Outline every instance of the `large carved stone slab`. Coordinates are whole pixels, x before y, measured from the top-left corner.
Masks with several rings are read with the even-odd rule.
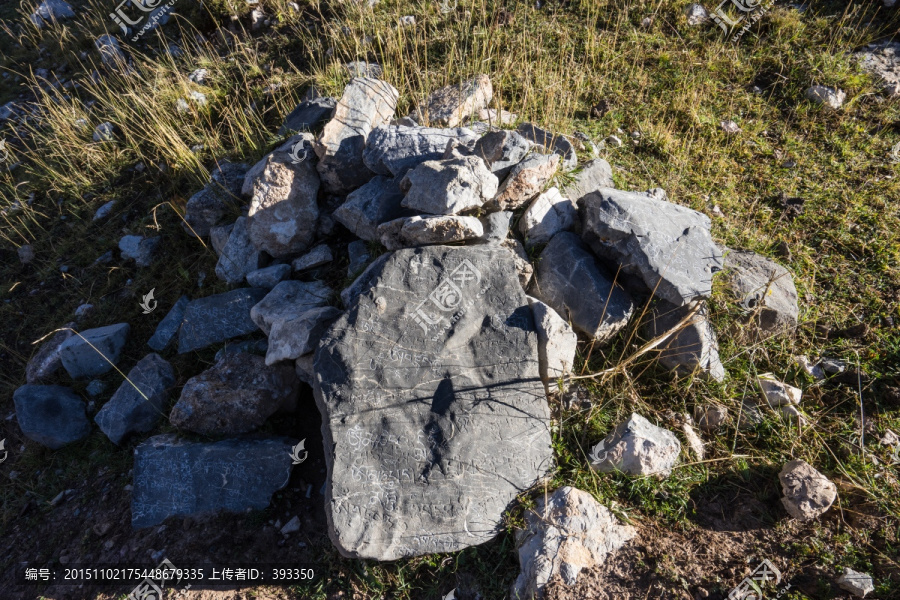
[[[519,284],[512,254],[500,246],[434,247],[398,250],[364,275],[367,281],[344,315],[324,334],[315,357],[315,395],[322,414],[327,467],[326,508],[331,539],[344,556],[389,560],[437,552],[451,552],[490,540],[502,529],[502,515],[519,493],[536,484],[552,467],[548,409],[538,370],[537,334],[527,299]]]

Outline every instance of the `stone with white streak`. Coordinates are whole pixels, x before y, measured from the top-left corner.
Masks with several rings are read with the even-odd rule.
[[[483,226],[477,218],[468,216],[449,215],[425,217],[416,216],[397,219],[380,225],[377,231],[379,235],[379,241],[389,250],[435,244],[443,244],[481,238],[484,233]]]
[[[304,282],[293,280],[287,280],[279,283],[257,304],[250,309],[250,316],[254,323],[268,336],[273,326],[277,322],[291,319],[310,309],[326,305],[332,291],[323,283],[318,281],[310,282]]]
[[[540,195],[532,202],[519,220],[518,227],[524,238],[526,247],[531,248],[538,245],[547,243],[555,234],[571,228],[577,215],[577,207],[572,201],[562,196],[555,186]]]

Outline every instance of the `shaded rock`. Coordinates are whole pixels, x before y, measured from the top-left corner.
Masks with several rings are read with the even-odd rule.
[[[601,271],[593,257],[578,237],[571,233],[564,232],[556,235],[544,249],[537,264],[535,296],[548,304],[577,330],[599,341],[608,340],[626,325],[633,311],[633,303],[629,294],[613,282]]]
[[[227,355],[242,353],[246,353],[255,355],[265,357],[268,349],[268,341],[265,337],[261,339],[253,339],[245,340],[234,343],[228,343],[215,353],[214,360],[215,363],[219,362]]]
[[[383,73],[383,70],[381,66],[375,63],[369,63],[362,61],[354,61],[343,65],[351,77],[365,77],[378,79],[382,77]]]
[[[315,151],[319,158],[318,168],[325,190],[333,194],[346,193],[364,184],[374,175],[364,164],[362,155],[369,133],[376,127],[389,122],[393,115],[399,95],[398,91],[385,81],[369,78],[353,78],[346,87],[331,119],[316,142]]]
[[[721,382],[725,377],[725,371],[719,356],[717,338],[708,319],[708,313],[705,303],[688,323],[662,343],[657,346],[659,363],[668,369],[684,375],[690,375],[698,371],[704,376]],[[660,299],[651,311],[649,320],[645,326],[645,337],[650,341],[675,329],[679,322],[690,314],[695,305],[677,306]]]
[[[442,244],[463,241],[482,237],[484,232],[481,223],[474,217],[451,215],[447,216],[421,217],[417,216],[399,219],[380,225],[377,231],[380,236],[381,243],[389,250],[433,244]]]
[[[298,272],[315,268],[324,265],[333,261],[333,256],[329,246],[322,244],[312,249],[304,255],[296,259],[292,263],[293,270]]]
[[[273,324],[268,340],[269,344],[266,356],[266,365],[272,365],[284,360],[293,360],[314,351],[322,335],[332,322],[343,313],[335,307],[327,307],[314,308],[301,313],[295,318],[277,321]]]
[[[477,135],[470,130],[463,128],[442,129],[421,127],[395,126],[387,124],[374,128],[368,137],[363,155],[364,164],[375,173],[386,176],[401,177],[425,161],[441,160],[449,142],[453,141],[464,145],[476,143]]]
[[[182,389],[179,400],[173,407],[169,417],[171,424],[180,429],[206,435],[233,435],[249,432],[259,427],[284,404],[295,403],[298,392],[298,383],[292,363],[267,366],[264,358],[246,353],[227,354],[213,366],[187,381]]]
[[[135,448],[132,504],[131,509],[133,530],[156,525],[171,516],[197,516],[218,511],[243,512],[249,509],[261,510],[268,507],[272,493],[287,486],[292,468],[291,449],[298,441],[290,438],[234,439],[211,443],[199,443],[180,440],[173,434],[154,436]]]
[[[615,552],[636,535],[636,528],[620,523],[608,508],[600,504],[588,493],[566,485],[558,489],[548,498],[539,498],[535,509],[527,511],[525,515],[525,529],[516,533],[521,572],[511,590],[511,598],[524,600],[541,599],[545,597],[544,588],[551,579],[559,577],[565,585],[574,585],[582,569],[599,568],[611,553]]]
[[[668,476],[677,461],[681,447],[680,442],[672,432],[654,425],[636,413],[632,413],[628,420],[618,425],[615,430],[594,447],[591,456],[591,466],[598,471],[605,472],[620,471],[630,475],[649,475]]]
[[[551,385],[559,378],[571,373],[577,348],[577,336],[571,326],[560,317],[558,313],[546,304],[535,298],[529,297],[529,303],[532,309],[538,338],[539,364],[539,371],[544,384]]]
[[[858,572],[845,567],[843,574],[836,580],[837,585],[842,589],[852,594],[857,597],[863,598],[870,592],[875,590],[872,577],[867,574]]]
[[[105,34],[100,36],[95,40],[94,44],[100,55],[101,61],[104,66],[111,69],[122,70],[127,69],[127,60],[116,38],[109,34]]]
[[[311,386],[314,384],[315,373],[314,364],[314,354],[310,353],[296,359],[295,364],[295,373],[299,379],[301,381]]]
[[[759,409],[752,403],[746,400],[742,402],[741,410],[739,415],[738,424],[739,429],[744,430],[752,428],[764,421],[763,416]]]
[[[308,100],[303,100],[293,111],[286,116],[283,123],[278,132],[279,136],[284,135],[290,131],[310,131],[321,123],[331,118],[337,103],[336,99],[328,97],[319,97]]]
[[[349,264],[347,268],[347,277],[350,278],[355,276],[362,271],[370,260],[370,256],[367,245],[364,241],[357,240],[348,244],[347,251],[349,260]]]
[[[170,343],[174,340],[179,331],[188,305],[190,301],[187,295],[183,295],[175,304],[160,322],[151,338],[147,342],[148,346],[157,351],[161,351],[168,347]]]
[[[485,207],[491,210],[513,210],[525,204],[539,193],[555,173],[559,163],[559,157],[554,154],[545,155],[541,154],[532,154],[514,166],[507,177],[498,188],[497,195]]]
[[[491,213],[479,219],[482,224],[484,232],[481,242],[491,244],[500,244],[508,238],[510,225],[513,215],[512,211],[500,211]]]
[[[183,226],[187,234],[195,234],[199,236],[206,236],[210,234],[210,229],[224,219],[229,212],[236,212],[240,201],[240,194],[248,167],[243,164],[237,164],[222,161],[212,173],[210,183],[190,198],[187,203]]]
[[[688,25],[694,26],[703,24],[709,21],[709,14],[702,4],[692,3],[685,8],[685,15],[687,19]]]
[[[538,372],[537,337],[526,298],[515,278],[511,256],[504,250],[491,245],[403,249],[387,256],[368,276],[366,288],[324,335],[315,356],[315,396],[322,415],[327,474],[325,497],[329,536],[343,555],[384,560],[457,550],[490,540],[503,529],[503,513],[519,494],[547,475],[552,464],[548,410]]]
[[[799,405],[802,395],[802,390],[779,381],[770,373],[765,373],[758,376],[757,380],[764,398],[770,407],[775,408],[790,405]]]
[[[54,333],[45,341],[41,345],[38,350],[28,362],[25,371],[27,384],[35,384],[43,382],[55,374],[61,365],[60,351],[64,342],[74,335],[73,330],[75,326],[74,321],[66,324],[58,331]]]
[[[790,515],[802,521],[810,520],[819,516],[828,510],[837,497],[837,488],[833,483],[803,460],[792,460],[784,465],[779,475],[784,495],[782,502]]]
[[[577,203],[580,199],[590,193],[605,188],[615,188],[612,176],[612,169],[606,160],[598,158],[585,163],[579,171],[574,174],[574,179],[561,190],[561,194]]]
[[[70,5],[64,0],[45,0],[38,5],[34,13],[30,16],[30,20],[40,29],[46,24],[48,24],[65,19],[75,17],[75,13]]]
[[[350,286],[341,291],[340,296],[344,307],[349,307],[352,302],[354,302],[359,295],[368,291],[371,287],[374,276],[391,255],[387,253],[381,255],[366,268],[354,281]]]
[[[530,205],[520,219],[518,223],[519,230],[525,239],[525,245],[529,248],[549,242],[552,237],[560,232],[571,228],[577,215],[577,207],[572,201],[562,196],[557,188],[553,187],[540,194]]]
[[[804,95],[806,99],[818,104],[827,106],[833,109],[840,109],[846,98],[846,93],[837,88],[816,85],[807,89]]]
[[[888,40],[868,45],[855,55],[863,69],[873,74],[881,83],[882,88],[889,97],[900,95],[900,43],[893,41]]]
[[[248,231],[249,219],[242,216],[237,219],[219,258],[215,268],[216,275],[222,280],[231,285],[241,284],[248,274],[260,268],[263,262],[263,255],[252,242]]]
[[[427,119],[432,123],[448,127],[455,127],[463,122],[469,116],[488,106],[492,98],[493,91],[490,79],[487,75],[480,75],[475,78],[456,85],[451,85],[440,89],[431,94],[426,102]]]
[[[179,333],[179,354],[196,350],[237,337],[257,331],[258,327],[250,317],[250,309],[264,298],[268,290],[260,288],[240,288],[225,293],[213,295],[191,301],[187,306]]]
[[[701,298],[708,298],[711,293],[712,275],[723,268],[722,252],[711,239],[709,218],[701,213],[660,199],[665,196],[664,191],[639,193],[605,188],[582,197],[579,203],[583,225],[583,239],[601,258],[620,265],[625,273],[638,276],[649,290],[671,303],[679,306]]]
[[[797,291],[790,273],[783,267],[771,260],[753,252],[730,251],[725,256],[724,265],[731,289],[737,300],[738,305],[756,317],[754,319],[762,333],[770,335],[793,330],[797,327],[799,311]]]
[[[106,390],[106,384],[103,382],[97,379],[93,380],[87,385],[85,390],[88,395],[95,398],[103,394]]]
[[[208,70],[204,68],[198,68],[191,72],[188,80],[199,85],[205,85],[209,74]]]
[[[161,245],[162,239],[158,236],[147,238],[135,235],[128,235],[121,238],[118,245],[123,258],[127,259],[134,260],[137,266],[142,267],[146,267],[150,265],[158,252]]]
[[[162,419],[169,389],[175,384],[175,376],[171,365],[157,354],[150,353],[139,361],[129,372],[127,378],[109,400],[94,417],[95,422],[114,444],[120,445],[128,434],[136,432],[147,432],[153,429]]]
[[[560,156],[563,169],[568,170],[574,169],[578,163],[578,159],[574,146],[565,136],[542,129],[531,123],[522,123],[517,127],[517,132],[525,138],[543,147],[548,151]]]
[[[249,285],[253,287],[259,287],[268,289],[272,289],[280,282],[288,278],[292,269],[290,264],[277,264],[266,268],[258,269],[247,274],[246,278]]]
[[[233,224],[215,226],[211,228],[209,233],[211,245],[217,256],[221,257],[223,251],[234,228],[234,224]]]
[[[438,215],[453,215],[479,207],[496,194],[498,187],[498,178],[488,170],[483,160],[476,156],[458,156],[453,158],[435,161],[425,161],[407,173],[400,183],[401,190],[406,190],[406,195],[400,206],[424,213]]]
[[[487,133],[476,141],[473,154],[482,158],[494,174],[501,180],[507,176],[514,166],[523,160],[530,150],[533,144],[518,133],[514,131],[501,130]]]
[[[57,449],[86,437],[90,434],[91,428],[85,412],[85,403],[67,387],[52,385],[33,385],[27,384],[16,389],[13,396],[17,421],[24,435],[30,439],[48,448]]]
[[[95,128],[91,139],[95,142],[115,141],[115,126],[109,122],[105,122],[100,124]]]
[[[130,327],[126,322],[103,327],[86,330],[70,337],[63,342],[59,351],[62,364],[65,369],[73,379],[90,378],[110,371],[118,361],[130,331]]]
[[[310,309],[326,305],[332,293],[330,288],[320,281],[304,282],[293,280],[287,280],[279,283],[260,301],[250,309],[250,316],[254,323],[268,336],[275,322],[291,319]]]
[[[105,203],[99,208],[98,208],[93,217],[91,221],[96,221],[107,218],[118,201],[112,200]]]
[[[534,270],[528,256],[522,243],[516,239],[512,238],[507,238],[498,245],[503,248],[509,251],[513,258],[516,270],[522,289],[527,290],[532,279]]]
[[[378,241],[377,226],[399,216],[401,209],[400,204],[403,199],[404,195],[399,186],[399,181],[381,176],[376,176],[368,182],[348,195],[344,203],[335,210],[333,214],[334,219],[360,238],[367,241]]]
[[[22,264],[28,264],[33,261],[35,257],[35,253],[32,245],[28,244],[22,246],[17,249],[17,255],[19,259]]]
[[[728,419],[728,409],[722,406],[703,406],[697,405],[694,409],[694,417],[693,417],[700,429],[708,432],[712,432],[716,431],[726,423]]]

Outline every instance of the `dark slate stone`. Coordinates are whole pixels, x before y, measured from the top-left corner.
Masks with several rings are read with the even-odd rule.
[[[130,327],[126,322],[103,327],[86,330],[67,339],[60,348],[60,355],[63,366],[73,379],[88,378],[103,374],[113,369],[118,361],[130,331]]]
[[[171,365],[157,354],[151,353],[146,356],[129,371],[127,380],[123,382],[113,396],[94,417],[95,422],[113,443],[119,445],[129,433],[150,431],[161,421],[167,398],[167,392],[175,384],[175,376]]]
[[[401,209],[400,204],[405,194],[400,190],[398,180],[380,176],[376,176],[361,187],[349,194],[344,203],[334,211],[333,217],[349,230],[362,239],[368,241],[378,241],[377,226],[400,216]]]
[[[153,437],[135,448],[132,505],[132,528],[137,529],[157,525],[170,516],[196,516],[220,511],[241,512],[251,509],[260,510],[268,507],[272,493],[287,486],[292,466],[291,449],[297,440],[282,437],[261,439],[231,439],[213,443],[194,443],[180,440],[173,433]]]
[[[704,304],[687,324],[658,346],[658,361],[665,367],[673,371],[687,375],[698,372],[703,376],[719,381],[725,379],[725,370],[720,360],[716,335],[708,319],[708,312]],[[644,328],[645,338],[653,339],[674,330],[677,324],[690,314],[695,305],[676,306],[664,300],[660,300],[656,303]]]
[[[52,449],[57,449],[67,444],[78,441],[89,435],[91,428],[85,412],[85,403],[70,389],[62,386],[48,385],[23,385],[13,393],[17,421],[24,435],[34,441]]]
[[[337,103],[336,99],[328,97],[321,97],[301,102],[293,111],[286,116],[283,124],[279,130],[278,135],[281,136],[286,135],[290,131],[309,131],[330,118]]]
[[[446,129],[389,125],[382,125],[374,129],[368,137],[363,155],[363,159],[367,167],[377,174],[401,178],[409,171],[425,161],[441,159],[450,141],[463,145],[474,144],[477,138],[474,132],[465,128],[450,128]]]
[[[189,297],[185,295],[179,299],[162,320],[157,327],[153,335],[147,342],[150,347],[157,351],[161,351],[168,347],[177,334],[181,325],[185,311],[190,301]]]
[[[331,539],[342,554],[353,557],[389,560],[437,552],[450,552],[488,541],[504,529],[503,515],[518,495],[536,484],[552,470],[553,457],[549,432],[549,412],[538,370],[538,339],[528,301],[519,284],[512,255],[502,247],[483,245],[466,247],[436,246],[396,251],[368,273],[366,288],[324,335],[315,355],[315,396],[322,415],[326,466],[326,511]]]
[[[269,290],[262,288],[241,288],[235,290],[194,300],[187,305],[179,335],[179,353],[184,353],[257,331],[258,327],[250,317],[250,309],[265,297]]]
[[[547,150],[559,155],[561,157],[564,169],[569,170],[575,168],[578,162],[577,155],[574,146],[565,136],[542,129],[530,123],[521,123],[517,129],[517,133],[529,140],[544,147]]]

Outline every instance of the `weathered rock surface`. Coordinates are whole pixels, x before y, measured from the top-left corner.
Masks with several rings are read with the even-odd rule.
[[[373,264],[362,277],[361,292],[324,336],[315,356],[315,396],[322,414],[327,466],[326,511],[331,539],[343,555],[386,560],[437,552],[450,552],[489,540],[502,529],[502,514],[518,494],[538,482],[552,466],[548,411],[538,371],[537,337],[527,300],[516,279],[510,254],[500,247],[483,245],[458,248],[434,247],[398,251]]]
[[[541,254],[537,265],[535,295],[554,309],[564,319],[572,324],[574,328],[599,341],[608,340],[626,325],[633,312],[633,303],[629,294],[616,284],[601,271],[592,255],[578,237],[572,233],[562,232],[553,237]]]
[[[190,301],[189,297],[185,295],[180,298],[160,322],[157,327],[153,335],[147,343],[153,350],[160,351],[164,350],[176,337],[180,328],[187,307]]]
[[[85,412],[85,403],[67,387],[52,385],[33,385],[27,384],[15,390],[13,396],[17,421],[24,435],[35,442],[52,449],[57,449],[67,444],[81,440],[89,435],[91,428]]]
[[[852,594],[857,597],[863,598],[870,592],[875,590],[872,577],[867,574],[858,572],[845,567],[843,574],[836,580],[837,585],[842,589]]]
[[[330,288],[320,281],[304,282],[293,280],[279,282],[260,302],[253,306],[250,312],[250,317],[266,335],[270,335],[272,326],[277,322],[294,318],[308,310],[326,305],[332,293]]]
[[[278,264],[253,271],[247,274],[246,278],[249,285],[253,287],[260,287],[268,289],[272,289],[280,282],[289,277],[292,269],[290,264]]]
[[[784,383],[778,380],[770,373],[765,373],[758,376],[757,380],[764,398],[770,407],[775,408],[792,405],[799,405],[802,395],[802,390],[793,386]]]
[[[246,173],[248,169],[247,165],[221,162],[212,173],[210,183],[190,198],[187,203],[183,227],[188,234],[196,233],[199,237],[210,235],[210,229],[221,221],[231,211],[236,211],[240,201],[240,195]]]
[[[382,125],[372,130],[368,137],[363,155],[363,159],[367,167],[375,173],[386,176],[401,177],[425,161],[441,160],[449,142],[453,141],[464,145],[476,143],[477,137],[473,131],[463,128],[453,128],[445,129],[388,125]]]
[[[571,373],[577,348],[577,335],[569,324],[563,320],[555,310],[543,302],[535,298],[529,297],[528,299],[533,312],[538,338],[539,360],[539,371],[543,381],[552,387],[556,379]]]
[[[225,293],[209,296],[191,301],[187,306],[179,333],[179,345],[178,352],[182,354],[257,331],[258,327],[250,317],[251,308],[264,298],[269,291],[261,288],[240,288]]]
[[[273,493],[287,485],[292,468],[291,449],[297,440],[288,438],[234,439],[211,443],[197,443],[180,440],[173,434],[154,436],[135,448],[132,505],[132,528],[138,529],[159,524],[169,516],[197,516],[218,511],[243,512],[249,509],[261,510],[267,507]]]
[[[562,196],[557,188],[553,187],[540,194],[528,207],[518,222],[519,229],[525,240],[525,245],[530,248],[542,244],[546,244],[555,235],[560,232],[571,228],[577,215],[577,206],[570,200]]]
[[[601,566],[608,557],[637,535],[633,527],[621,524],[608,508],[600,504],[588,493],[566,485],[558,489],[548,498],[540,498],[535,509],[527,512],[525,516],[526,528],[516,533],[521,572],[512,588],[511,597],[520,600],[536,600],[545,598],[544,588],[551,578],[559,576],[566,585],[574,585],[581,570]]]
[[[228,240],[234,227],[234,223],[226,225],[219,225],[211,227],[209,233],[210,243],[217,256],[220,257]]]
[[[356,240],[347,245],[347,254],[349,259],[349,263],[347,269],[347,277],[354,277],[364,270],[370,259],[370,255],[367,244],[364,241]]]
[[[530,150],[533,144],[515,131],[502,130],[494,132],[490,132],[478,139],[474,147],[474,155],[482,158],[494,174],[501,180],[507,176],[514,166],[524,159]]]
[[[134,260],[138,267],[146,267],[151,265],[161,246],[162,238],[158,236],[147,238],[135,235],[127,235],[120,239],[118,246],[124,259]]]
[[[248,274],[260,268],[264,260],[261,252],[251,240],[249,233],[248,218],[242,216],[237,219],[229,236],[222,250],[215,268],[216,275],[222,280],[231,285],[241,284]]]
[[[815,85],[807,89],[804,95],[806,99],[820,105],[826,106],[832,109],[840,109],[846,98],[846,93],[840,89],[826,86]]]
[[[443,244],[481,238],[484,233],[481,223],[476,217],[450,215],[446,216],[420,217],[416,216],[397,219],[380,225],[377,231],[379,235],[379,240],[388,250],[434,244]]]
[[[600,257],[622,266],[623,272],[639,276],[647,288],[670,303],[680,306],[697,299],[708,298],[711,293],[712,275],[723,268],[722,253],[710,236],[710,219],[702,213],[659,199],[665,192],[657,194],[653,192],[637,193],[605,188],[582,197],[579,203],[582,218],[583,238]]]
[[[480,219],[484,232],[481,242],[491,244],[502,244],[508,237],[510,225],[513,215],[512,211],[501,211],[490,213]]]
[[[533,154],[514,166],[507,177],[500,185],[496,196],[487,204],[487,208],[499,210],[513,210],[525,204],[539,193],[555,173],[559,164],[559,156],[554,154]]]
[[[888,40],[877,43],[867,45],[863,50],[855,54],[862,68],[876,76],[880,80],[885,93],[890,97],[900,96],[900,43]]]
[[[458,156],[447,159],[423,162],[407,173],[400,183],[400,188],[407,192],[400,206],[424,213],[438,215],[454,215],[479,207],[496,195],[499,183],[497,177],[489,170],[482,159],[476,156]]]
[[[834,484],[805,461],[799,460],[794,460],[785,464],[779,474],[784,496],[781,501],[790,515],[800,520],[810,520],[819,516],[828,510],[837,497],[837,488]]]
[[[103,65],[107,68],[121,70],[127,68],[126,58],[117,39],[113,35],[105,34],[96,38],[94,44],[98,51]]]
[[[426,103],[427,116],[430,123],[448,127],[455,127],[461,123],[468,117],[487,107],[492,99],[493,90],[489,77],[485,75],[480,75],[473,79],[465,81],[457,85],[453,85],[442,88],[431,94]]]
[[[40,3],[35,11],[30,17],[31,21],[40,28],[55,21],[71,18],[75,17],[75,13],[70,5],[64,0],[45,0]]]
[[[799,313],[798,302],[798,294],[791,275],[786,269],[768,258],[752,252],[732,251],[726,254],[724,259],[725,273],[729,280],[730,287],[740,306],[749,313],[754,315],[760,331],[767,335],[793,331],[797,327]]]
[[[329,246],[322,244],[313,248],[304,255],[296,259],[292,263],[293,270],[299,272],[315,268],[329,263],[333,261],[333,256]]]
[[[709,15],[706,9],[702,4],[692,3],[685,8],[685,14],[688,24],[692,26],[700,25],[709,21]]]
[[[367,182],[375,174],[363,163],[363,153],[368,135],[374,128],[391,121],[399,96],[398,91],[391,85],[378,79],[357,77],[351,80],[336,107],[333,117],[325,127],[315,146],[319,161],[317,168],[326,191],[336,195],[349,192]]]
[[[574,179],[561,190],[561,194],[566,197],[571,199],[577,203],[581,198],[588,194],[599,190],[603,188],[615,188],[612,176],[612,170],[608,162],[603,159],[598,158],[585,163],[579,171],[574,175]]]
[[[71,322],[66,324],[42,343],[35,355],[29,360],[26,366],[26,382],[30,384],[41,383],[56,373],[61,365],[60,349],[64,342],[74,335],[75,322]]]
[[[376,176],[368,182],[348,195],[344,203],[334,211],[333,216],[336,220],[360,238],[367,241],[376,241],[378,237],[376,231],[378,226],[397,217],[401,210],[400,205],[404,195],[399,186],[399,180],[380,176]]]
[[[298,391],[298,382],[292,363],[267,366],[264,358],[246,353],[229,353],[213,366],[187,381],[182,389],[180,398],[173,408],[169,417],[172,424],[180,429],[207,435],[232,435],[246,433],[259,427],[284,404],[295,404]]]
[[[63,342],[60,348],[60,356],[63,367],[73,379],[90,378],[110,371],[118,361],[130,331],[130,327],[126,322],[103,327],[86,330],[70,337]]]
[[[649,475],[668,476],[677,461],[681,447],[680,442],[672,432],[654,425],[635,412],[628,419],[619,425],[593,449],[591,456],[592,461],[591,466],[600,472],[609,472],[620,471],[630,475]]]
[[[164,411],[169,389],[175,384],[175,376],[171,365],[157,354],[151,353],[143,358],[129,371],[127,380],[123,382],[111,398],[94,417],[96,423],[112,442],[119,446],[129,433],[139,432],[147,432],[153,429],[164,416]]]
[[[523,290],[528,290],[531,282],[534,271],[533,267],[523,245],[519,240],[512,238],[508,238],[501,241],[499,246],[507,250],[513,257],[520,284]]]
[[[728,418],[728,409],[722,406],[704,406],[696,405],[694,411],[694,419],[700,429],[709,432],[715,432],[727,422]]]
[[[290,131],[310,131],[321,123],[331,118],[337,103],[337,99],[326,97],[319,97],[302,101],[291,113],[288,113],[277,135],[283,135]]]
[[[340,316],[342,312],[337,308],[328,306],[310,309],[291,319],[276,321],[273,325],[268,338],[269,344],[266,356],[266,365],[272,365],[284,360],[293,360],[314,351],[322,335],[332,322]]]
[[[577,155],[574,147],[570,141],[564,136],[542,129],[531,123],[521,123],[516,131],[525,138],[543,147],[548,151],[560,156],[562,165],[565,170],[570,170],[575,168],[578,162]]]
[[[708,313],[705,303],[688,322],[666,340],[657,346],[659,363],[668,369],[684,375],[689,375],[697,372],[716,381],[723,381],[726,373],[719,357],[717,338],[708,319]],[[649,341],[670,332],[694,309],[694,305],[677,306],[660,299],[653,308],[645,328],[645,336]]]

